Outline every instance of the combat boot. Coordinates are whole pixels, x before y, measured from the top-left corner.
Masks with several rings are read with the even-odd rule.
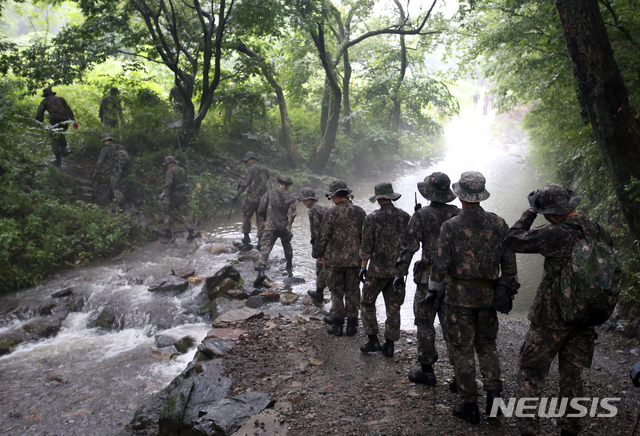
[[[456,379],[454,378],[449,384],[449,388],[450,392],[455,393],[457,393],[458,392]]]
[[[164,238],[171,239],[172,237],[172,233],[170,229],[166,229],[163,235]]]
[[[258,273],[257,277],[254,282],[253,285],[254,288],[258,288],[262,287],[263,283],[266,278],[265,271],[265,267],[261,265],[258,269]]]
[[[347,320],[346,335],[348,336],[352,336],[356,334],[357,333],[358,319],[359,318],[348,318]]]
[[[408,376],[409,380],[414,383],[421,384],[428,386],[436,386],[436,379],[432,364],[421,364],[421,368],[411,371]]]
[[[394,353],[394,342],[388,339],[387,339],[383,345],[382,346],[382,351],[384,356],[387,357],[393,357]]]
[[[487,393],[486,404],[486,415],[487,417],[496,418],[502,415],[502,411],[499,407],[497,410],[496,416],[491,417],[491,413],[494,403],[494,401],[501,398],[500,393],[496,391],[488,391]]]
[[[330,325],[334,325],[335,324],[337,320],[335,319],[329,314],[324,316],[323,319],[324,322]]]
[[[244,233],[244,237],[241,242],[244,244],[249,244],[251,241],[249,234],[250,233]]]
[[[363,353],[369,353],[382,351],[382,348],[379,342],[377,335],[368,335],[369,340],[368,341],[368,342],[360,347],[360,351]]]
[[[292,265],[292,261],[291,259],[287,259],[286,262],[286,267],[287,275],[290,277],[292,277],[292,270],[293,266]]]
[[[191,241],[196,238],[196,234],[194,230],[188,230],[188,236],[186,240],[189,241]]]
[[[343,328],[344,320],[342,319],[336,320],[338,319],[334,320],[334,324],[327,330],[328,333],[337,336],[342,336],[343,334]]]
[[[61,167],[61,159],[62,157],[60,153],[55,153],[55,164],[57,167]]]
[[[479,411],[477,403],[464,403],[458,404],[453,407],[453,415],[459,418],[463,419],[472,424],[476,424],[480,422],[480,418]]]
[[[314,300],[319,303],[323,303],[324,302],[324,298],[323,293],[324,289],[322,288],[317,288],[316,291],[307,291],[307,294]]]

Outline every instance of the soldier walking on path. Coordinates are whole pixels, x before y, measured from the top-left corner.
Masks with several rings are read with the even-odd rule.
[[[496,345],[498,322],[496,311],[493,307],[495,282],[500,275],[517,279],[516,255],[502,244],[509,227],[504,220],[495,214],[484,211],[479,203],[489,198],[489,192],[485,188],[485,178],[481,173],[473,171],[463,173],[459,182],[453,184],[453,190],[462,203],[462,210],[460,214],[443,223],[436,247],[436,251],[430,276],[429,291],[425,300],[427,304],[433,305],[440,295],[444,294],[442,311],[444,315],[446,334],[453,359],[456,382],[460,403],[453,407],[453,415],[472,423],[478,423],[480,419],[477,401],[476,368],[474,348],[478,355],[479,365],[487,395],[487,414],[491,411],[493,403],[503,389],[500,377],[500,365]],[[444,282],[448,274],[451,283]]]
[[[302,202],[309,210],[309,218],[311,239],[310,243],[313,248],[322,223],[325,216],[329,209],[326,205],[320,204],[314,190],[310,188],[303,188],[300,196],[298,200]],[[308,295],[318,302],[323,304],[324,298],[324,289],[326,286],[326,281],[324,275],[324,265],[318,261],[317,254],[312,250],[312,256],[316,261],[316,291],[307,291]]]
[[[256,223],[258,240],[260,240],[264,227],[264,223],[262,218],[257,212],[263,195],[268,191],[267,186],[267,182],[269,175],[267,168],[257,162],[258,158],[256,154],[252,152],[247,152],[243,160],[247,165],[247,169],[244,177],[238,184],[238,188],[235,200],[239,197],[246,188],[247,192],[246,198],[242,208],[243,218],[243,230],[244,237],[242,241],[245,244],[249,244],[251,240],[249,235],[251,230],[251,220],[254,213],[256,213]],[[260,249],[260,242],[258,242],[258,249]]]
[[[579,214],[575,210],[582,197],[560,185],[552,184],[529,194],[530,208],[524,212],[519,220],[508,230],[505,245],[516,253],[538,253],[544,256],[544,273],[528,316],[531,323],[520,352],[518,375],[518,397],[540,398],[553,360],[558,354],[560,398],[570,401],[574,398],[583,397],[582,370],[591,366],[594,349],[594,341],[597,336],[592,326],[573,326],[564,321],[559,310],[554,292],[554,281],[570,260],[574,246],[586,235],[597,238],[612,247],[611,238],[601,227],[589,220],[587,216]],[[563,436],[577,435],[581,430],[580,419],[575,417],[569,418],[566,414],[578,414],[577,410],[569,405],[564,415],[557,420]],[[522,435],[540,435],[539,416],[529,418],[517,417],[517,425]],[[530,229],[538,213],[543,214],[550,225]]]
[[[445,326],[441,308],[441,298],[434,301],[433,305],[427,306],[424,301],[428,292],[428,279],[434,261],[436,246],[442,223],[459,214],[461,210],[455,206],[446,204],[456,199],[456,195],[450,190],[450,178],[442,172],[434,172],[418,184],[418,190],[424,198],[430,201],[429,206],[423,207],[418,204],[409,224],[398,260],[398,264],[402,276],[407,276],[413,255],[422,247],[422,259],[414,264],[414,281],[417,286],[413,301],[414,321],[417,328],[418,362],[421,368],[410,371],[409,378],[411,382],[432,386],[437,385],[433,365],[438,359],[438,355],[435,345],[435,334],[434,321],[437,312],[439,317],[441,326]],[[400,277],[400,282],[404,285],[404,280]],[[445,332],[443,327],[443,337]]]
[[[343,180],[337,179],[330,183],[328,197],[336,205],[328,211],[323,222],[314,247],[318,259],[324,266],[325,278],[331,294],[332,303],[331,314],[324,317],[324,321],[331,325],[327,333],[342,337],[345,315],[348,319],[346,332],[347,336],[353,336],[357,333],[358,313],[360,302],[360,292],[358,278],[358,273],[361,262],[359,252],[362,236],[362,229],[366,215],[363,209],[353,204],[349,198],[351,191]]]
[[[108,133],[103,133],[100,138],[105,146],[102,149],[92,176],[93,181],[106,161],[108,161],[111,169],[110,180],[110,190],[109,195],[112,195],[118,203],[118,212],[124,212],[124,196],[121,190],[121,186],[122,180],[130,173],[130,159],[124,146],[113,142],[113,137]]]
[[[62,163],[61,158],[68,156],[66,135],[64,133],[68,128],[72,121],[75,129],[79,128],[72,110],[63,97],[57,97],[51,88],[44,88],[42,96],[44,98],[40,104],[37,111],[36,120],[42,124],[45,112],[48,112],[49,122],[52,127],[51,133],[51,147],[55,157],[55,162],[56,166],[60,167]]]
[[[478,91],[476,90],[472,97],[473,98],[474,106],[474,110],[476,109],[478,101],[479,101],[480,97],[480,95]]]
[[[364,284],[362,292],[361,311],[362,322],[365,333],[368,337],[368,342],[360,347],[362,353],[382,351],[385,357],[394,357],[394,343],[400,339],[400,307],[404,303],[405,295],[404,286],[398,288],[394,287],[394,278],[400,275],[396,262],[401,249],[402,240],[406,232],[410,217],[408,213],[397,207],[392,203],[400,198],[401,194],[395,193],[390,182],[380,182],[374,188],[375,195],[369,199],[373,203],[377,201],[380,207],[365,218],[360,249],[361,266],[359,277]],[[386,313],[385,330],[385,343],[381,347],[378,337],[379,330],[375,303],[381,292],[385,302]]]
[[[163,203],[163,207],[165,232],[164,237],[168,238],[172,238],[172,213],[177,210],[179,214],[179,218],[188,231],[187,241],[193,240],[196,237],[194,229],[195,227],[189,213],[187,180],[186,171],[178,165],[179,162],[172,156],[166,156],[163,165],[166,165],[167,169],[165,176],[164,190],[161,196]]]
[[[121,103],[119,96],[119,91],[117,87],[112,87],[109,92],[109,94],[102,99],[99,108],[99,117],[102,123],[105,127],[116,128],[123,119],[123,113]]]
[[[284,251],[286,262],[286,269],[289,276],[292,276],[292,263],[293,253],[291,242],[293,235],[291,231],[293,223],[297,215],[296,205],[297,206],[296,198],[292,195],[288,191],[293,182],[288,176],[277,176],[278,188],[271,190],[264,194],[259,204],[257,214],[264,223],[264,229],[260,241],[260,256],[257,265],[258,275],[254,283],[255,288],[261,287],[265,277],[265,270],[269,256],[277,239],[280,238]]]

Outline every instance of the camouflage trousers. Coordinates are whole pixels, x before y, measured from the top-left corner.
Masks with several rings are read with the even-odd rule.
[[[174,211],[178,211],[178,217],[185,227],[189,230],[193,230],[195,227],[191,218],[189,215],[189,208],[186,193],[179,192],[170,194],[163,199],[163,209],[164,217],[163,219],[165,230],[170,230],[172,226],[172,215]]]
[[[324,265],[317,260],[316,261],[316,288],[319,289],[323,289],[327,287],[326,282],[324,270]]]
[[[54,154],[66,154],[67,148],[67,143],[66,136],[63,132],[68,131],[68,123],[64,122],[51,126],[55,130],[51,132],[51,148]]]
[[[268,258],[278,238],[280,238],[284,251],[285,259],[289,261],[293,259],[293,252],[291,243],[292,237],[292,233],[287,230],[264,230],[260,239],[260,256],[257,265],[258,267],[267,265]]]
[[[329,267],[325,266],[324,271],[327,284],[331,293],[332,306],[330,316],[335,319],[342,320],[346,317],[349,318],[357,318],[360,304],[360,294],[358,274],[359,274],[359,267]]]
[[[581,378],[583,368],[591,366],[594,349],[594,341],[597,335],[592,327],[584,328],[574,328],[566,330],[554,330],[535,324],[531,324],[520,353],[518,374],[517,378],[518,388],[517,397],[540,398],[553,360],[558,354],[560,398],[568,398],[570,403],[572,398],[583,397],[583,384]],[[568,405],[564,417],[557,418],[557,423],[566,430],[573,433],[577,433],[581,430],[580,418],[568,418],[566,414],[574,414],[579,412]],[[531,435],[536,435],[540,433],[539,416],[532,418],[517,418],[517,425],[522,434]]]
[[[264,221],[258,216],[257,212],[260,202],[251,202],[245,201],[242,207],[243,221],[242,232],[247,234],[251,232],[251,223],[252,217],[255,213],[256,219],[257,235],[259,239],[262,235],[264,231]]]
[[[400,309],[405,299],[405,289],[397,290],[393,287],[393,277],[385,278],[373,278],[368,278],[362,290],[361,311],[361,318],[365,334],[368,335],[377,335],[379,331],[378,323],[376,313],[376,301],[381,291],[385,302],[386,313],[387,317],[385,323],[385,338],[394,342],[400,340]]]
[[[442,329],[443,337],[447,346],[450,362],[453,366],[453,361],[444,326],[445,322],[441,307],[441,300],[437,300],[435,305],[431,306],[424,305],[424,300],[428,292],[428,284],[418,284],[414,297],[413,307],[414,315],[414,323],[417,329],[417,336],[418,354],[417,359],[419,364],[434,364],[438,359],[438,353],[435,344],[435,338],[436,334],[434,324],[436,313],[438,315]]]
[[[130,170],[129,165],[121,167],[118,167],[112,170],[110,181],[110,192],[116,200],[119,205],[124,205],[124,196],[121,189],[121,184],[122,180],[129,174]]]
[[[500,364],[497,351],[496,342],[498,330],[498,320],[496,312],[493,308],[471,308],[454,306],[441,302],[442,310],[445,321],[443,328],[449,341],[449,347],[453,361],[458,393],[461,401],[467,403],[476,403],[478,394],[476,379],[476,364],[474,356],[474,349],[478,356],[479,366],[483,379],[484,390],[499,392],[503,390],[500,378]]]

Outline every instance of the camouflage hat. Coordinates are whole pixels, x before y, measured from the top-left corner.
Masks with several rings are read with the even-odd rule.
[[[109,140],[113,141],[114,139],[111,135],[110,133],[105,132],[101,134],[101,141],[105,141]]]
[[[486,180],[484,176],[480,172],[474,171],[471,171],[462,173],[460,181],[452,185],[453,192],[457,195],[460,200],[472,203],[475,203],[483,201],[489,198],[490,194],[485,188]]]
[[[445,173],[439,172],[435,172],[425,178],[423,182],[419,182],[417,185],[419,191],[424,198],[430,201],[434,201],[443,203],[447,203],[452,201],[457,197],[450,188],[450,179]]]
[[[165,162],[161,165],[166,165],[170,163],[173,163],[177,164],[179,163],[174,156],[166,156],[165,158]]]
[[[332,181],[329,187],[329,193],[325,194],[325,195],[329,200],[339,192],[341,191],[345,191],[349,194],[351,194],[352,190],[350,190],[347,186],[345,182],[339,179],[334,179],[336,180]]]
[[[247,162],[249,159],[253,159],[258,160],[258,156],[253,152],[247,152],[244,157],[243,160],[243,162]]]
[[[109,92],[113,95],[117,95],[119,92],[118,88],[114,86],[114,87],[111,88]]]
[[[535,200],[536,211],[541,214],[566,215],[576,209],[581,200],[581,196],[561,185],[555,184],[551,184],[542,188],[538,193]]]
[[[50,87],[48,87],[43,90],[42,97],[52,96],[57,94],[51,90],[53,89]]]
[[[381,182],[376,185],[374,189],[375,195],[369,198],[369,202],[375,203],[377,199],[389,199],[394,201],[398,200],[401,196],[401,194],[395,193],[393,190],[392,184],[388,182]]]
[[[313,200],[318,201],[318,199],[313,189],[308,187],[306,187],[302,189],[301,194],[298,198],[298,201]]]
[[[285,175],[281,175],[276,177],[278,183],[285,185],[289,185],[293,184],[293,182],[291,178]]]

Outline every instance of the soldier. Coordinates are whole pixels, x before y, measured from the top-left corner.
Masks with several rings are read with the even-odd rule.
[[[271,190],[264,194],[259,204],[257,212],[258,217],[264,222],[264,228],[260,242],[260,255],[257,268],[258,275],[254,283],[254,287],[260,287],[266,277],[264,272],[270,254],[277,239],[280,238],[284,251],[286,262],[286,270],[290,277],[292,274],[292,264],[293,252],[291,244],[292,235],[291,231],[292,225],[297,215],[296,206],[297,206],[296,199],[288,191],[293,182],[288,176],[277,176],[278,188]]]
[[[99,118],[105,127],[115,128],[123,118],[123,113],[121,103],[119,96],[119,91],[117,87],[112,87],[109,92],[109,95],[105,96],[102,100],[99,107]]]
[[[517,279],[516,255],[502,245],[508,227],[503,219],[492,213],[485,212],[479,203],[489,198],[489,192],[485,188],[485,178],[481,173],[473,171],[463,173],[458,183],[453,184],[453,190],[462,203],[462,210],[460,214],[443,223],[437,244],[430,276],[429,289],[425,302],[432,305],[443,292],[442,312],[444,316],[446,333],[453,359],[458,394],[461,402],[453,407],[453,415],[477,424],[480,420],[477,402],[476,367],[473,348],[478,354],[480,370],[484,380],[484,389],[487,393],[487,415],[491,410],[494,399],[499,398],[502,387],[500,376],[500,364],[496,347],[498,324],[496,311],[493,307],[495,281],[500,275]],[[450,284],[445,283],[446,275],[450,276]]]
[[[314,247],[318,259],[324,266],[325,277],[331,294],[332,303],[331,314],[324,317],[324,321],[331,325],[327,333],[342,337],[345,315],[348,319],[346,332],[347,336],[353,336],[357,333],[358,313],[360,301],[360,294],[358,278],[358,269],[361,263],[359,252],[362,235],[362,229],[366,214],[362,208],[353,204],[350,200],[351,191],[344,181],[337,179],[330,183],[329,193],[325,195],[336,205],[328,211],[323,222]]]
[[[393,202],[400,198],[401,194],[395,193],[390,182],[380,182],[374,188],[375,195],[369,199],[372,203],[377,201],[381,208],[368,215],[365,219],[360,250],[361,265],[359,277],[364,284],[362,293],[361,310],[361,315],[363,327],[368,337],[368,342],[360,347],[362,353],[382,351],[385,357],[394,357],[394,342],[400,340],[400,307],[404,303],[405,295],[404,286],[397,288],[393,287],[394,279],[399,275],[399,271],[396,267],[396,261],[401,249],[402,240],[407,230],[410,215],[403,210],[395,207]],[[382,292],[386,308],[385,335],[386,341],[381,347],[378,337],[379,330],[375,303],[378,296]]]
[[[324,218],[329,209],[326,205],[320,204],[313,189],[309,188],[303,188],[300,196],[298,200],[302,202],[309,210],[309,216],[311,240],[310,243],[313,248],[319,231]],[[316,253],[312,249],[312,257],[316,259],[316,291],[307,291],[308,295],[318,302],[323,304],[324,298],[324,289],[326,286],[326,281],[324,275],[324,269],[323,264],[318,261]]]
[[[437,312],[441,326],[444,326],[444,319],[440,307],[440,299],[436,300],[430,307],[423,303],[428,291],[428,279],[434,261],[436,245],[442,223],[459,214],[461,210],[455,206],[446,204],[456,199],[456,195],[450,190],[450,178],[442,172],[434,172],[418,184],[418,190],[424,198],[430,201],[430,205],[421,208],[419,204],[409,224],[398,260],[398,265],[402,272],[402,276],[407,276],[412,257],[422,247],[422,257],[414,266],[414,281],[417,285],[413,303],[414,321],[417,328],[418,360],[420,368],[409,372],[409,378],[411,382],[432,386],[436,385],[436,379],[432,365],[438,360],[438,355],[435,345],[435,337],[434,320]],[[403,277],[398,277],[398,286],[404,286]],[[453,382],[451,388],[455,391]],[[443,337],[445,332],[443,328]]]
[[[245,176],[238,184],[237,191],[234,201],[240,196],[245,189],[247,189],[247,195],[242,209],[243,217],[243,230],[244,237],[242,241],[245,245],[251,242],[249,234],[251,230],[251,220],[254,213],[256,213],[257,236],[259,241],[264,229],[264,223],[262,218],[257,212],[261,200],[263,196],[267,191],[267,181],[270,177],[267,168],[257,162],[258,158],[256,154],[252,152],[247,152],[243,160],[247,165]],[[257,248],[260,249],[260,241]]]
[[[478,101],[479,101],[480,97],[480,95],[478,91],[476,90],[472,97],[473,98],[474,106],[474,110],[476,109]]]
[[[168,238],[172,238],[172,230],[171,232],[172,219],[171,215],[174,210],[179,211],[179,218],[188,230],[188,241],[193,240],[196,236],[194,230],[194,225],[189,213],[189,208],[187,196],[187,179],[186,172],[182,167],[178,166],[178,161],[172,156],[166,156],[163,165],[167,165],[167,170],[165,176],[165,181],[164,190],[160,198],[163,200],[163,207],[165,232],[164,237]]]
[[[68,125],[72,120],[74,129],[78,129],[78,123],[74,121],[75,118],[72,110],[63,97],[57,97],[51,88],[44,88],[42,96],[44,98],[40,104],[37,111],[36,120],[41,123],[43,123],[45,111],[49,114],[49,122],[52,127],[51,138],[51,147],[55,157],[55,165],[61,167],[61,157],[65,157],[69,154],[67,150],[67,142],[64,132],[68,129]]]
[[[113,137],[108,133],[103,133],[100,138],[105,146],[101,149],[100,155],[92,176],[92,180],[94,180],[104,164],[108,160],[111,168],[110,189],[110,193],[116,200],[118,204],[118,212],[124,212],[124,196],[121,190],[121,181],[130,173],[130,159],[124,146],[113,142]]]
[[[561,223],[581,229],[585,235],[598,236],[611,247],[611,237],[584,215],[580,215],[575,210],[582,197],[560,185],[552,184],[529,194],[530,208],[524,212],[519,220],[508,230],[505,245],[517,253],[541,253],[544,257],[544,273],[528,316],[531,323],[520,352],[518,376],[518,397],[540,397],[552,362],[558,354],[560,397],[571,399],[584,396],[581,377],[582,369],[591,366],[596,335],[593,327],[577,327],[566,324],[559,313],[552,289],[554,278],[568,263],[575,245],[581,238],[581,232],[559,225]],[[576,435],[581,429],[579,418],[568,418],[566,414],[577,414],[578,410],[568,407],[565,415],[557,420],[563,436]],[[522,435],[536,435],[540,433],[539,416],[534,418],[517,418],[517,423]],[[530,229],[538,213],[543,214],[550,225]]]

